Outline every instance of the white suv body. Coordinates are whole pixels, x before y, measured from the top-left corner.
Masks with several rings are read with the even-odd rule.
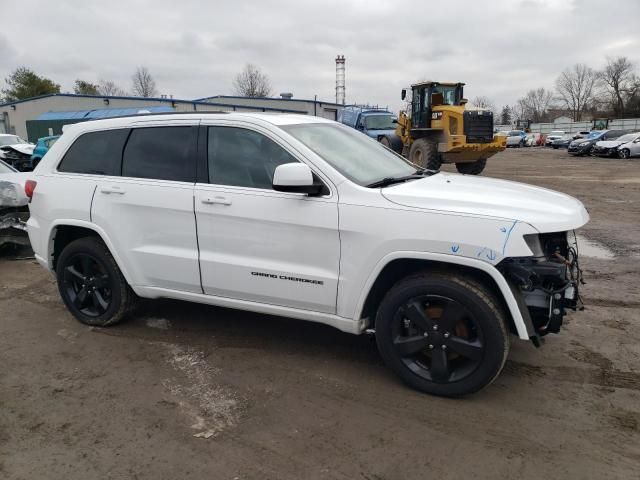
[[[416,168],[367,137],[329,120],[296,115],[204,114],[131,116],[65,126],[65,131],[31,175],[35,188],[30,205],[29,235],[37,261],[54,273],[64,246],[90,231],[105,245],[130,288],[141,298],[172,298],[320,322],[354,334],[375,328],[376,313],[386,292],[401,279],[425,269],[463,273],[488,284],[513,333],[536,342],[548,326],[531,319],[530,308],[547,311],[553,301],[544,288],[515,286],[519,278],[511,259],[551,260],[544,234],[560,234],[564,257],[570,255],[565,233],[588,222],[588,214],[579,200],[550,190],[491,178],[444,173],[407,175],[406,179],[363,183],[363,178],[389,168],[408,173]],[[322,189],[315,194],[297,193],[295,185],[303,185],[309,169]],[[444,390],[405,381],[430,393],[447,395],[475,391],[478,387]],[[562,298],[575,303],[577,284],[562,282]],[[73,298],[81,287],[66,286]]]

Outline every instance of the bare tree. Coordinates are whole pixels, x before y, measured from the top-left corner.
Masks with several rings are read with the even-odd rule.
[[[126,92],[118,86],[113,81],[109,80],[99,80],[98,84],[97,89],[99,95],[110,96],[125,96]]]
[[[530,120],[533,122],[541,122],[546,119],[548,110],[551,104],[553,97],[552,92],[542,87],[541,88],[529,90],[526,95],[518,101],[518,110],[520,114],[520,118]]]
[[[495,105],[488,97],[484,96],[477,96],[472,99],[471,103],[477,107],[478,108],[492,111],[493,113],[495,110]]]
[[[155,81],[146,67],[142,66],[137,68],[136,71],[132,77],[132,92],[134,96],[145,97],[145,98],[154,97],[158,95]]]
[[[599,77],[604,84],[605,88],[611,99],[611,107],[616,117],[620,118],[624,115],[625,105],[624,96],[625,92],[629,87],[633,79],[633,65],[627,57],[618,57],[614,59],[607,57],[607,64],[603,70],[599,73]]]
[[[564,70],[556,80],[556,89],[560,99],[564,105],[571,113],[574,121],[580,121],[583,112],[592,99],[597,78],[596,74],[591,68],[584,64],[576,64],[572,68]]]
[[[267,97],[272,95],[272,89],[270,81],[267,75],[261,72],[259,68],[250,63],[245,65],[243,71],[237,75],[233,81],[234,90],[237,95],[249,97]]]

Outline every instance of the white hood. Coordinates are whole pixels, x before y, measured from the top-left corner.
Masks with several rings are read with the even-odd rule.
[[[595,146],[606,148],[611,148],[619,146],[627,142],[621,142],[617,140],[611,140],[607,141],[598,141]]]
[[[578,200],[565,194],[539,187],[515,182],[484,177],[444,173],[443,172],[423,179],[381,188],[382,195],[390,201],[405,206],[464,214],[487,216],[523,222],[529,224],[540,232],[564,231],[579,228],[589,220],[589,216],[583,204]]]
[[[27,155],[32,155],[35,147],[35,145],[31,144],[12,144],[14,145],[9,145],[1,147],[2,150],[5,150],[12,149],[20,153]]]

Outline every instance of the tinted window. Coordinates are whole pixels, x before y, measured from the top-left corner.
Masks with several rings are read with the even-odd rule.
[[[129,132],[128,128],[86,133],[78,138],[69,149],[58,167],[58,171],[63,172],[108,175],[120,175],[121,156],[124,144]]]
[[[122,176],[131,177],[190,182],[195,182],[195,166],[196,158],[195,151],[197,127],[152,127],[133,129],[125,148],[122,166]]]
[[[217,184],[267,189],[271,189],[273,176],[276,167],[281,164],[298,162],[293,157],[277,144],[263,135],[256,132],[240,128],[230,127],[209,127],[208,138],[208,158],[210,183]]]

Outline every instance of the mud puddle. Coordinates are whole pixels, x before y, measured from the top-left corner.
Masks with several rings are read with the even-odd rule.
[[[579,254],[581,256],[599,259],[613,259],[615,256],[614,252],[605,246],[598,242],[587,238],[580,235],[577,235]]]

